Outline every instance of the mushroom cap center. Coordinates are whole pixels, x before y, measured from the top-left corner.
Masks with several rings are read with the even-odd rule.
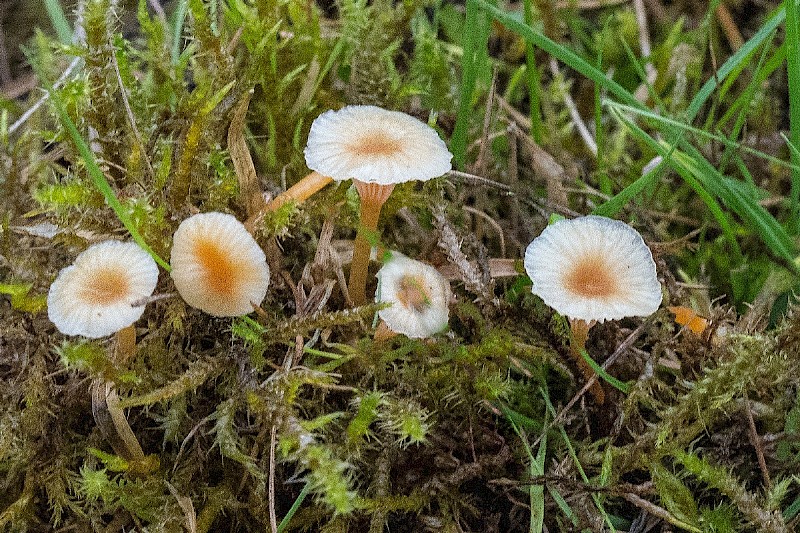
[[[79,294],[79,298],[88,303],[98,305],[107,305],[115,302],[123,298],[130,291],[130,284],[126,273],[122,268],[109,266],[101,269],[92,275],[85,286],[81,290]]]
[[[422,313],[425,309],[431,305],[431,296],[425,287],[424,281],[421,276],[405,275],[399,280],[397,297],[401,304],[408,308],[412,309],[418,313]]]
[[[602,257],[589,255],[579,259],[565,275],[564,284],[569,291],[580,296],[590,298],[607,298],[617,293],[620,288],[617,278],[614,274],[612,266]]]
[[[348,145],[347,150],[360,157],[386,157],[391,156],[399,152],[402,147],[401,141],[381,131],[372,131],[367,133],[355,141]]]
[[[236,270],[236,266],[225,251],[216,243],[208,239],[199,238],[195,245],[194,252],[202,269],[204,281],[211,291],[219,294],[230,295],[234,294],[234,282]]]

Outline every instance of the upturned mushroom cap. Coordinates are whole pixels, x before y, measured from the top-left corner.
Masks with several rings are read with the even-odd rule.
[[[391,303],[390,307],[378,311],[380,317],[392,331],[404,334],[411,338],[422,338],[429,337],[445,328],[448,324],[450,291],[448,281],[433,267],[395,252],[377,273],[379,286],[376,298],[377,303]]]
[[[647,316],[657,311],[662,299],[661,288],[657,278],[655,264],[650,251],[637,231],[623,222],[599,216],[587,216],[569,220],[561,220],[547,227],[528,247],[525,254],[524,266],[533,283],[532,292],[560,314],[575,319],[601,322],[631,316]]]
[[[317,117],[312,124],[305,152],[306,163],[309,168],[338,181],[354,179],[367,183],[386,185],[415,180],[423,181],[440,176],[451,170],[451,154],[436,132],[426,124],[407,114],[366,105],[354,105],[345,107],[337,111],[330,110]]]
[[[69,335],[80,335],[91,338],[108,336],[134,323],[143,313],[144,305],[133,307],[134,303],[150,296],[154,291],[158,277],[158,268],[152,257],[134,242],[105,241],[91,246],[78,255],[72,265],[62,269],[51,286],[48,295],[48,316],[60,332]]]
[[[180,295],[189,305],[212,315],[221,317],[245,315],[253,311],[252,304],[259,305],[265,297],[269,283],[270,274],[265,255],[255,240],[233,215],[215,212],[194,215],[183,221],[174,234],[170,262],[172,268],[171,276]]]

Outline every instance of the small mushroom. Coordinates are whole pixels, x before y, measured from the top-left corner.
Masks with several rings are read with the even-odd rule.
[[[216,212],[193,215],[182,222],[174,234],[170,262],[172,268],[171,275],[177,290],[186,303],[214,316],[224,317],[245,315],[253,311],[253,306],[261,303],[265,297],[269,283],[269,270],[264,253],[255,240],[233,215]]]
[[[424,181],[442,175],[450,170],[452,155],[434,129],[410,115],[373,106],[348,106],[336,111],[328,111],[319,116],[312,124],[305,152],[307,166],[322,175],[340,182],[352,178],[361,200],[360,229],[356,237],[348,287],[354,305],[363,305],[366,301],[366,284],[370,253],[370,244],[365,234],[376,230],[381,209],[396,184],[414,180]]]
[[[77,256],[73,264],[61,270],[48,292],[48,317],[63,334],[97,338],[115,334],[111,357],[118,364],[123,364],[136,354],[136,334],[133,323],[140,318],[144,310],[144,302],[153,292],[157,283],[159,271],[154,259],[137,244],[117,241],[106,241],[91,246]],[[114,384],[97,377],[92,380],[92,413],[101,431],[117,454],[129,461],[132,470],[146,472],[148,461],[119,404]]]
[[[133,305],[153,294],[156,285],[159,271],[152,257],[134,242],[106,241],[91,246],[78,255],[72,265],[62,269],[50,288],[47,301],[49,318],[59,331],[67,335],[79,335],[90,338],[106,337],[131,325],[140,318],[144,310],[144,305]]]
[[[632,316],[648,316],[657,310],[661,303],[662,295],[652,254],[639,233],[624,222],[592,215],[569,220],[560,220],[549,226],[529,245],[525,253],[524,266],[533,283],[532,292],[560,314],[569,318],[572,331],[571,350],[587,379],[595,374],[581,356],[590,329],[595,323]],[[602,389],[597,382],[593,393],[598,403],[603,403]]]
[[[390,303],[389,307],[381,309],[378,313],[388,329],[394,332],[403,334],[410,338],[427,338],[443,330],[448,325],[450,292],[449,283],[434,267],[407,257],[394,251],[391,257],[377,273],[378,289],[376,296],[376,303]]]

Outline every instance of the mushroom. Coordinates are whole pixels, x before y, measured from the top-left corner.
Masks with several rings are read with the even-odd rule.
[[[269,270],[264,253],[255,240],[234,216],[217,212],[211,212],[193,215],[182,222],[174,234],[170,260],[172,277],[177,290],[186,303],[211,315],[222,317],[243,315],[253,311],[253,306],[261,303],[265,297],[269,282]]]
[[[450,289],[448,281],[432,266],[409,258],[395,251],[377,273],[378,289],[376,296],[376,303],[389,303],[389,307],[379,310],[378,314],[387,328],[393,332],[403,334],[410,338],[425,338],[443,330],[448,325],[449,311]]]
[[[589,330],[595,323],[632,316],[648,316],[657,310],[661,303],[662,295],[652,254],[639,233],[624,222],[591,215],[569,220],[560,220],[549,226],[529,245],[525,253],[524,266],[533,283],[532,292],[560,314],[569,318],[572,332],[571,350],[586,378],[591,378],[595,373],[582,357]],[[599,403],[603,403],[604,395],[598,382],[592,392]]]
[[[136,353],[136,333],[133,324],[143,314],[145,300],[152,294],[156,286],[159,272],[155,260],[136,243],[106,241],[91,246],[77,256],[73,264],[61,270],[48,292],[48,317],[63,334],[96,338],[117,334],[111,359],[122,365]],[[131,463],[131,471],[147,472],[152,469],[118,402],[115,386],[102,378],[94,378],[91,387],[93,416],[102,432],[116,453]]]
[[[156,264],[152,257],[134,242],[106,241],[91,246],[78,255],[72,265],[61,270],[49,290],[47,301],[49,318],[59,331],[67,335],[79,335],[90,338],[98,338],[110,335],[132,325],[143,313],[144,305],[134,305],[152,294],[156,286],[159,272]]]
[[[363,305],[366,301],[366,281],[371,247],[366,235],[376,230],[381,209],[396,184],[414,180],[424,181],[439,176],[451,170],[452,155],[434,130],[424,123],[405,113],[365,105],[345,107],[337,111],[328,111],[319,116],[312,124],[305,152],[307,166],[321,175],[340,182],[352,178],[361,200],[360,228],[356,237],[348,287],[354,305]]]

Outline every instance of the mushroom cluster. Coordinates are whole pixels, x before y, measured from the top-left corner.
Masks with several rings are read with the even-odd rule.
[[[350,106],[323,113],[313,122],[304,154],[312,174],[267,205],[268,210],[289,200],[304,199],[329,182],[352,179],[360,198],[360,225],[356,236],[348,286],[353,304],[364,305],[370,253],[381,210],[396,184],[440,176],[451,170],[451,153],[433,128],[409,115],[372,106]],[[595,323],[632,316],[648,316],[661,305],[661,289],[652,255],[638,231],[622,222],[594,215],[560,221],[548,226],[525,250],[524,266],[532,282],[532,292],[571,322],[571,351],[587,380],[597,379],[583,355],[589,330]],[[180,223],[173,236],[169,271],[176,290],[187,304],[216,317],[233,317],[251,313],[264,301],[271,277],[265,254],[252,235],[259,214],[252,215],[245,226],[231,214],[212,212],[193,215]],[[48,315],[61,333],[96,338],[117,333],[117,340],[129,356],[135,350],[136,334],[132,324],[139,319],[158,282],[158,267],[150,254],[134,243],[107,241],[88,248],[52,282],[48,298]],[[378,289],[374,301],[385,305],[378,312],[383,330],[413,338],[428,338],[447,329],[451,296],[448,280],[433,267],[393,251],[377,273]],[[604,392],[598,382],[591,389],[598,404],[604,401]],[[136,443],[131,431],[128,441]]]
[[[376,231],[381,210],[396,184],[414,180],[425,181],[442,175],[451,170],[452,155],[433,128],[407,114],[366,105],[354,105],[321,114],[312,124],[305,152],[307,167],[336,181],[352,180],[360,196],[360,228],[356,237],[348,287],[354,305],[363,305],[366,301],[366,285],[371,247],[367,235]]]

